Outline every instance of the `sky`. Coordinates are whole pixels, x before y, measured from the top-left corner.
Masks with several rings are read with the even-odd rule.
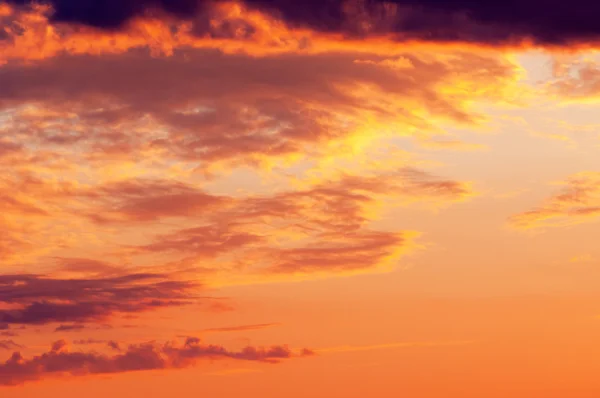
[[[600,53],[599,6],[583,2],[420,0],[245,0],[110,0],[4,0],[0,5],[0,393],[3,398],[160,397],[363,398],[598,397],[600,357],[600,244]]]

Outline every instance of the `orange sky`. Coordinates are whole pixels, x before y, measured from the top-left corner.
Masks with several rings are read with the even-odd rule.
[[[600,395],[600,307],[599,303],[600,139],[600,58],[592,45],[576,51],[558,46],[468,44],[417,40],[401,42],[387,35],[354,38],[290,24],[258,10],[222,1],[212,11],[210,23],[221,35],[196,35],[192,24],[163,15],[136,17],[118,31],[51,21],[49,7],[20,8],[0,3],[0,240],[0,396],[5,397],[223,397],[356,397],[465,398],[472,397],[582,398]],[[246,23],[254,29],[249,38],[242,34]]]

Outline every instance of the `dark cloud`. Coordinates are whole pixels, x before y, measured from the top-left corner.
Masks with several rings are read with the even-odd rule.
[[[112,340],[108,340],[96,339],[89,338],[87,339],[81,339],[73,340],[72,343],[76,345],[103,345],[115,351],[122,351],[120,343],[116,341]]]
[[[256,330],[268,328],[279,325],[280,324],[274,323],[267,323],[265,324],[243,325],[227,327],[213,328],[205,329],[204,332],[232,332],[243,331]]]
[[[274,363],[297,356],[308,356],[314,354],[309,350],[305,349],[296,355],[286,346],[273,346],[269,348],[246,347],[240,351],[231,351],[221,346],[202,344],[198,338],[190,337],[183,344],[167,343],[163,344],[151,343],[131,345],[113,355],[108,355],[95,352],[68,351],[67,343],[63,340],[53,343],[49,352],[26,359],[19,352],[15,352],[7,361],[0,365],[0,385],[15,385],[50,377],[57,377],[66,375],[77,376],[175,368],[184,368],[193,366],[197,361],[204,359],[216,360],[221,359],[241,360]],[[114,350],[120,346],[114,342],[111,342]]]
[[[561,44],[594,41],[600,36],[600,30],[595,17],[600,11],[600,6],[585,0],[545,2],[541,0],[492,0],[486,1],[446,0],[245,0],[245,4],[251,9],[259,10],[280,18],[292,26],[307,27],[318,31],[342,33],[353,36],[393,32],[398,34],[400,39],[413,38],[426,40],[479,42],[495,44],[519,41],[530,39],[539,44]],[[42,2],[52,5],[54,12],[52,17],[54,21],[83,24],[98,28],[111,30],[120,28],[134,17],[143,15],[150,11],[159,11],[181,19],[191,20],[208,13],[219,0],[47,0]],[[8,0],[13,4],[32,4],[33,0]],[[210,33],[209,24],[198,24]]]
[[[116,351],[121,351],[121,348],[118,342],[112,340],[107,342],[107,346],[112,349]]]
[[[80,23],[104,29],[114,29],[119,27],[126,23],[129,19],[142,14],[150,8],[159,9],[181,17],[185,17],[196,13],[204,1],[192,0],[87,0],[80,1],[75,0],[51,0],[36,3],[50,4],[54,10],[53,17],[54,21]],[[34,2],[29,0],[9,0],[8,3],[20,5],[29,5],[34,4]]]
[[[66,324],[64,325],[59,325],[59,326],[55,328],[55,332],[75,331],[80,331],[84,329],[85,329],[85,325],[79,324]]]
[[[320,31],[345,33],[351,35],[386,33],[397,33],[399,39],[418,39],[430,41],[458,41],[491,44],[516,43],[528,38],[539,44],[560,44],[596,40],[600,35],[600,29],[592,16],[598,11],[591,10],[588,2],[581,0],[575,2],[557,1],[550,3],[539,0],[493,0],[480,2],[464,0],[338,0],[297,2],[293,0],[247,0],[248,4],[280,16],[291,25],[309,27]],[[370,22],[367,28],[364,22]]]
[[[336,272],[362,270],[377,266],[383,263],[385,259],[393,256],[395,251],[407,245],[407,241],[402,233],[394,233],[382,231],[376,231],[362,230],[364,231],[346,233],[343,241],[339,236],[335,236],[337,241],[322,243],[316,243],[311,247],[306,247],[287,249],[281,249],[275,256],[275,265],[268,271],[288,274],[309,272],[338,271]]]
[[[4,323],[0,323],[0,336],[7,337],[16,337],[19,335],[17,331],[16,332],[15,328],[11,329],[9,324]],[[17,328],[16,329],[21,330],[25,330],[27,326],[21,326]]]
[[[162,275],[142,274],[132,274],[112,278],[84,279],[52,279],[34,275],[0,275],[0,303],[7,303],[11,308],[0,310],[0,324],[45,324],[49,323],[98,321],[103,320],[114,314],[123,313],[137,313],[165,307],[190,304],[194,299],[190,292],[195,283],[169,280]],[[58,329],[65,330],[74,325],[62,325]]]

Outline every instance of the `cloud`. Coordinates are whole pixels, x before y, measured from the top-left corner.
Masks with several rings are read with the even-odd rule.
[[[39,4],[29,7],[0,5],[0,167],[11,171],[0,176],[0,262],[40,274],[0,275],[0,325],[45,325],[56,333],[75,332],[84,336],[74,342],[83,351],[70,351],[63,340],[42,355],[17,354],[0,366],[0,384],[17,384],[52,376],[94,374],[185,367],[204,357],[268,362],[315,354],[308,349],[295,354],[283,346],[232,351],[190,339],[184,345],[151,343],[138,345],[82,335],[85,330],[160,309],[196,304],[213,311],[232,311],[229,301],[197,296],[199,285],[218,286],[393,270],[400,256],[413,248],[415,233],[397,225],[376,225],[390,207],[427,204],[436,208],[470,198],[474,193],[469,183],[433,175],[397,159],[390,143],[402,136],[444,147],[470,148],[468,143],[435,141],[432,137],[443,135],[447,125],[476,128],[487,120],[478,103],[510,103],[522,70],[510,58],[498,52],[478,52],[469,47],[430,49],[412,44],[397,46],[400,36],[386,13],[379,32],[358,31],[356,27],[377,16],[370,11],[344,9],[344,24],[326,29],[311,22],[314,3],[305,4],[306,19],[292,17],[285,3],[249,2],[244,6],[220,1],[203,4],[187,2],[188,9],[178,9],[178,2],[54,2],[54,12]],[[248,175],[258,179],[266,175],[282,181],[247,193]],[[213,328],[204,332],[240,332],[273,326],[262,324]],[[370,159],[369,149],[383,143],[385,156]],[[363,161],[374,164],[369,170],[355,170]],[[351,168],[338,164],[340,158],[354,162]],[[164,10],[144,13],[147,5]],[[355,39],[370,36],[359,46]]]
[[[34,142],[45,148],[66,151],[72,161],[90,162],[97,167],[131,158],[133,152],[138,161],[187,162],[205,168],[215,164],[269,164],[276,159],[290,160],[302,154],[319,155],[319,146],[330,151],[329,143],[353,139],[360,130],[370,127],[364,134],[376,137],[378,129],[402,135],[414,130],[434,132],[440,120],[462,123],[478,123],[484,118],[469,105],[475,99],[505,101],[518,73],[517,67],[501,57],[462,52],[434,57],[429,54],[405,54],[389,57],[357,53],[347,54],[334,53],[315,55],[289,54],[259,58],[240,55],[224,55],[215,51],[186,49],[169,57],[152,57],[141,52],[94,57],[86,56],[64,56],[27,66],[9,64],[2,68],[0,102],[12,115],[4,129],[13,131],[18,140],[15,145],[25,145],[26,153]],[[399,67],[398,59],[408,63],[408,67]],[[67,150],[75,144],[81,151]],[[144,75],[138,72],[143,65]]]
[[[293,353],[287,346],[273,346],[268,348],[246,347],[240,351],[231,351],[221,346],[202,344],[199,339],[190,337],[181,345],[171,342],[162,344],[150,343],[130,345],[119,353],[109,355],[96,352],[70,351],[65,340],[54,342],[50,351],[25,359],[19,352],[15,352],[8,360],[0,365],[0,385],[10,386],[51,377],[95,375],[149,370],[168,369],[180,369],[194,366],[199,360],[236,360],[275,363],[297,356],[306,356],[311,354],[311,350],[304,350],[297,354]]]
[[[164,217],[191,217],[216,209],[224,204],[226,198],[206,193],[180,182],[154,179],[129,179],[108,184],[82,193],[84,200],[92,200],[103,201],[104,211],[85,215],[98,222],[142,222],[155,221]]]
[[[78,345],[88,345],[103,344],[107,344],[107,340],[102,340],[89,338],[87,339],[77,339],[72,341],[73,344]]]
[[[237,326],[227,327],[214,328],[204,329],[203,332],[232,332],[243,331],[256,330],[268,328],[280,325],[276,323],[267,323],[265,324],[241,325]]]
[[[425,347],[435,347],[471,345],[477,341],[469,340],[465,340],[463,341],[441,341],[419,342],[400,342],[380,344],[356,346],[345,346],[324,348],[316,350],[316,352],[321,354],[336,353],[355,352],[377,350],[386,350],[400,348]]]
[[[577,103],[596,102],[600,94],[600,60],[596,57],[592,56],[585,57],[581,56],[566,60],[554,59],[554,69],[553,78],[546,82],[545,87],[548,93],[555,97],[563,103]]]
[[[15,349],[22,348],[22,346],[16,343],[12,340],[0,340],[0,349],[7,350],[11,350]]]
[[[271,272],[284,273],[336,272],[366,269],[383,265],[388,258],[394,258],[396,250],[404,246],[406,242],[402,234],[395,234],[383,232],[366,231],[361,233],[347,234],[343,240],[337,237],[337,242],[333,243],[329,242],[316,245],[312,247],[293,248],[280,250],[276,255],[276,264],[271,268]]]
[[[107,342],[107,346],[112,349],[116,351],[121,351],[121,350],[120,346],[118,342],[112,340]]]
[[[106,340],[87,338],[89,339],[81,339],[73,340],[72,343],[76,345],[102,345],[107,347],[115,351],[122,351],[121,346],[122,345],[118,342],[113,340]]]
[[[401,136],[418,137],[435,135],[444,123],[476,125],[486,119],[472,104],[476,101],[504,101],[520,71],[511,61],[501,55],[454,50],[435,52],[407,50],[397,55],[334,51],[317,54],[282,54],[258,57],[185,47],[168,56],[154,56],[138,49],[119,54],[74,55],[67,53],[25,64],[11,61],[0,68],[0,105],[7,121],[0,128],[23,153],[0,159],[0,164],[16,172],[0,179],[0,194],[17,202],[0,202],[12,219],[0,228],[0,256],[18,264],[43,264],[61,277],[114,277],[122,264],[144,270],[203,273],[211,282],[252,276],[360,272],[390,267],[409,247],[414,233],[397,228],[385,231],[372,226],[382,208],[402,204],[426,203],[443,204],[464,200],[472,195],[469,184],[429,175],[405,164],[391,172],[376,170],[366,176],[360,171],[337,175],[337,158],[367,159],[368,148]],[[290,179],[269,194],[233,193],[230,183],[216,190],[207,177],[225,176],[224,172],[271,170],[278,174],[289,165],[308,171],[299,174],[300,188]],[[314,179],[310,172],[326,169],[329,175]],[[67,318],[64,323],[81,321]]]
[[[304,274],[325,275],[371,271],[393,266],[399,256],[412,247],[413,232],[397,230],[377,230],[371,227],[384,204],[404,205],[416,202],[447,203],[468,199],[473,193],[469,184],[445,179],[411,168],[399,168],[392,171],[353,175],[341,172],[336,178],[318,179],[307,186],[273,194],[231,198],[230,206],[212,212],[195,221],[201,226],[174,230],[166,234],[155,235],[153,242],[132,248],[132,253],[136,255],[169,253],[172,259],[179,257],[178,268],[183,269],[182,265],[194,263],[212,266],[216,275],[211,275],[212,279],[219,279],[219,275],[230,279],[267,274],[280,277]]]
[[[151,266],[151,260],[164,264],[168,253],[187,253],[197,268],[217,269],[211,258],[248,248],[264,247],[274,235],[239,225],[241,207],[232,193],[209,189],[206,177],[225,176],[224,172],[243,169],[280,171],[289,166],[316,168],[337,157],[366,158],[366,149],[393,138],[432,136],[442,131],[444,123],[477,125],[486,119],[472,104],[476,101],[504,102],[519,74],[519,68],[503,55],[452,50],[433,53],[411,48],[385,55],[358,50],[249,56],[184,45],[170,56],[157,56],[139,49],[117,53],[76,54],[54,48],[43,52],[52,56],[25,63],[9,62],[0,68],[0,133],[8,138],[0,165],[15,171],[0,178],[0,201],[0,259],[9,263],[56,265],[67,276],[113,276],[115,264]],[[122,245],[135,246],[146,252],[133,259],[122,255]],[[230,224],[206,218],[209,214],[222,215],[237,214]],[[307,200],[290,195],[273,199],[285,202]],[[383,251],[388,251],[393,238],[382,239]],[[99,45],[106,40],[98,37],[86,40]],[[135,231],[142,223],[156,227]],[[355,236],[359,240],[375,238],[371,235]]]
[[[190,282],[169,280],[162,275],[140,274],[130,274],[112,278],[82,279],[54,279],[33,275],[0,275],[0,302],[7,304],[10,308],[0,310],[0,323],[7,324],[36,325],[65,322],[96,322],[104,320],[115,314],[137,313],[172,306],[179,306],[191,303],[195,299],[190,290],[197,285]],[[75,325],[61,325],[57,330],[67,330]]]
[[[60,325],[53,330],[56,332],[75,331],[80,331],[84,329],[85,329],[85,325],[79,324],[68,324],[64,325]]]
[[[572,176],[566,181],[560,184],[566,186],[562,191],[548,199],[540,206],[532,210],[518,214],[510,218],[510,223],[516,227],[525,229],[569,225],[590,221],[600,216],[600,173],[596,172],[583,172]]]
[[[564,45],[596,42],[600,32],[593,17],[597,10],[591,5],[580,0],[574,3],[557,2],[549,5],[539,0],[529,0],[511,3],[495,0],[480,3],[455,0],[442,2],[435,0],[382,0],[366,1],[356,0],[308,1],[300,3],[287,0],[248,0],[243,3],[247,9],[257,11],[283,22],[290,27],[308,29],[329,34],[337,34],[343,37],[357,37],[391,35],[397,40],[412,40],[478,43],[492,45],[513,44],[530,41],[538,45]],[[234,26],[242,29],[243,33],[238,33],[239,37],[246,38],[254,33],[254,25],[239,17],[215,30],[208,22],[216,10],[224,5],[236,6],[236,3],[213,0],[129,0],[118,2],[107,2],[96,0],[48,0],[44,2],[52,7],[52,21],[81,24],[106,30],[115,30],[123,27],[136,18],[147,16],[148,11],[161,11],[168,18],[194,23],[194,33],[216,37],[235,34]],[[10,4],[20,5],[34,3],[30,0],[8,0]]]
[[[257,235],[240,231],[236,232],[233,226],[225,224],[226,225],[212,225],[183,229],[167,235],[157,236],[155,242],[137,248],[142,252],[160,252],[191,253],[198,258],[213,258],[222,254],[226,254],[240,248],[260,242],[263,238]]]
[[[80,273],[88,275],[91,274],[97,276],[104,276],[118,274],[122,272],[122,269],[116,266],[100,260],[84,258],[73,258],[55,257],[54,259],[58,265],[60,271],[71,273]]]
[[[48,2],[53,7],[53,19],[56,21],[81,23],[93,26],[107,29],[118,28],[130,19],[143,13],[150,8],[159,8],[167,12],[183,17],[194,14],[198,11],[203,2],[194,0],[156,1],[152,0],[148,1],[126,0],[122,2],[108,3],[102,1],[88,0],[81,2],[60,0]],[[8,1],[8,3],[20,5],[32,4],[32,2],[25,0]]]

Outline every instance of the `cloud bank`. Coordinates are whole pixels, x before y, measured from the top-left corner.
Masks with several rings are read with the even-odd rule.
[[[362,37],[371,35],[394,34],[397,40],[415,40],[450,42],[467,42],[491,45],[511,44],[529,41],[539,45],[564,45],[597,42],[600,32],[594,17],[599,10],[592,3],[581,1],[548,3],[538,0],[510,1],[491,0],[486,2],[422,0],[337,0],[296,2],[291,0],[247,0],[241,3],[247,9],[263,13],[279,20],[292,27],[309,29],[325,33],[334,33],[349,37]],[[215,7],[232,3],[218,0],[130,0],[109,2],[100,0],[47,0],[43,3],[52,8],[52,21],[81,24],[106,30],[120,29],[133,19],[157,12],[184,21],[195,21],[196,34],[213,34],[207,21]],[[251,23],[243,24],[243,15],[240,21],[220,29],[244,29],[244,37],[252,36],[254,31]],[[9,0],[9,4],[28,5],[33,3],[29,0]]]

